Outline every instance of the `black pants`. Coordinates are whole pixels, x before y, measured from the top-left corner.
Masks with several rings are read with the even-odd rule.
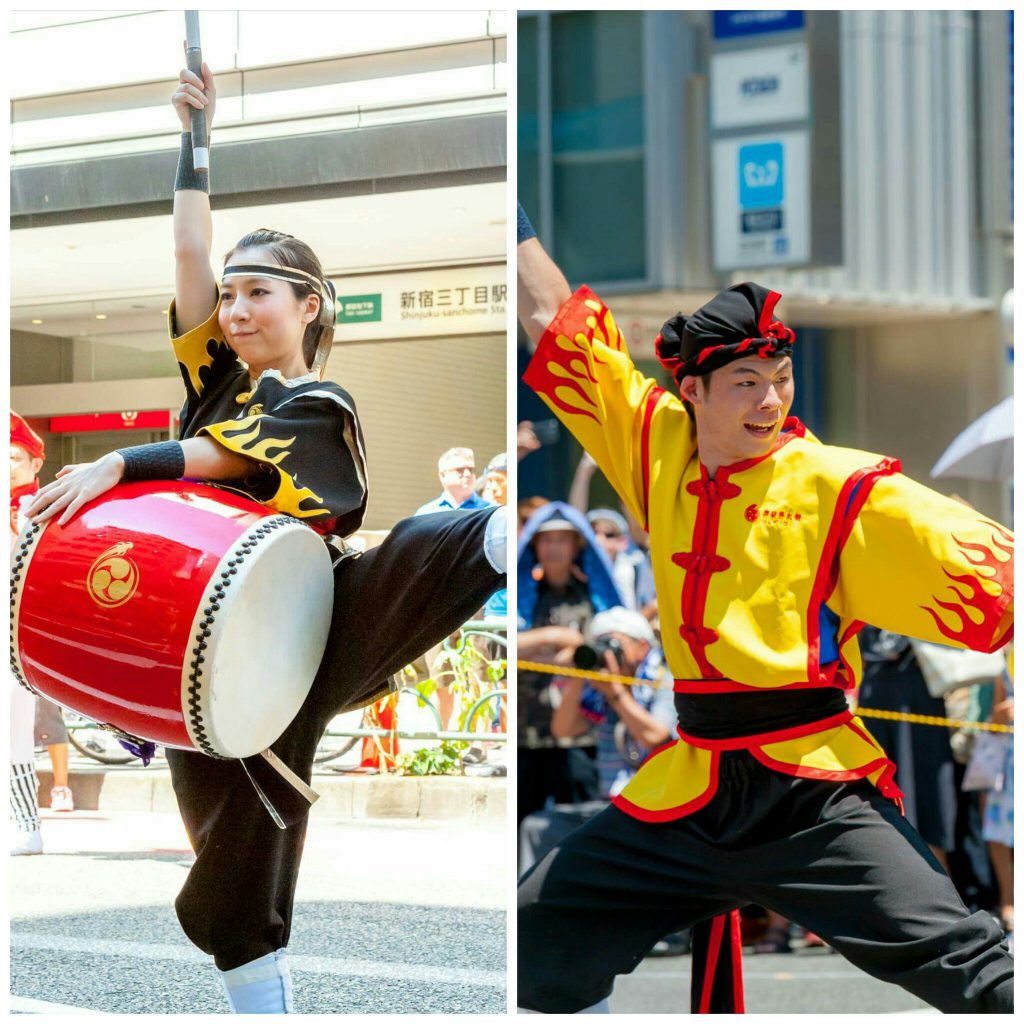
[[[387,691],[387,678],[460,627],[503,582],[482,553],[484,533],[493,509],[468,512],[442,512],[400,521],[380,546],[336,566],[333,618],[326,652],[309,696],[294,721],[271,749],[308,783],[315,750],[330,720],[342,711],[359,706]],[[296,883],[308,816],[299,813],[284,831],[275,826],[240,763],[177,750],[166,751],[179,807],[197,858],[175,905],[179,920],[190,941],[213,956],[220,970],[228,970],[288,945]],[[260,781],[277,805],[288,796],[264,765]],[[261,767],[247,758],[255,774]]]
[[[519,909],[519,1005],[540,1012],[576,1012],[609,996],[616,975],[631,972],[660,937],[749,903],[765,905],[815,932],[867,974],[898,985],[945,1012],[1012,1012],[1012,963],[995,922],[985,913],[970,914],[927,846],[893,806],[865,781],[841,784],[791,778],[766,769],[743,751],[722,756],[719,793],[706,808],[675,822],[645,823],[611,807],[569,836],[521,881]]]

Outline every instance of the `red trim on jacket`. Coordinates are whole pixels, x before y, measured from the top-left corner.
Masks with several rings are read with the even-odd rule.
[[[863,629],[866,623],[860,620],[853,620],[842,635],[837,646],[839,655],[839,660],[844,671],[843,682],[843,688],[848,690],[853,688],[855,681],[855,672],[842,652],[845,644]]]
[[[857,470],[848,477],[839,493],[820,558],[807,610],[808,680],[821,679],[820,648],[820,618],[821,608],[833,591],[838,581],[840,555],[861,510],[878,478],[901,471],[899,460],[884,458],[877,465]],[[850,500],[856,489],[856,498]]]
[[[717,793],[719,782],[719,770],[720,754],[713,751],[709,768],[709,783],[706,791],[687,803],[658,811],[643,808],[631,802],[620,794],[612,798],[611,803],[620,810],[634,818],[652,823],[672,821],[696,812],[708,804]],[[650,756],[647,760],[657,752],[675,744],[678,741],[672,740],[658,748]]]
[[[693,737],[683,732],[682,728],[677,726],[677,732],[680,738],[694,747],[716,751],[745,749],[749,747],[775,743],[798,738],[851,722],[854,714],[848,710],[829,717],[801,725],[767,732],[723,739],[710,739]]]
[[[895,774],[895,766],[883,756],[859,768],[844,770],[829,770],[800,765],[793,765],[775,760],[754,746],[748,750],[750,754],[767,767],[793,777],[804,778],[822,781],[849,782],[864,778],[883,766],[892,765],[892,774]]]
[[[674,679],[673,684],[673,691],[677,693],[698,694],[748,692],[774,692],[784,690],[820,689],[833,686],[843,689],[849,689],[849,679],[844,677],[836,681],[840,662],[834,662],[829,664],[818,680],[799,681],[775,686],[757,686],[723,678],[701,679]]]
[[[717,640],[717,634],[704,631],[703,622],[704,602],[700,599],[701,583],[705,583],[704,594],[706,598],[706,576],[692,568],[686,569],[680,599],[680,635],[687,644],[702,674],[708,678],[721,675],[708,661],[705,651],[706,645]],[[712,486],[706,468],[699,464],[700,477],[686,486],[687,491],[697,497],[697,508],[691,540],[691,552],[680,552],[679,555],[713,553],[717,539],[717,520],[720,507],[720,499],[717,482]]]
[[[740,495],[743,489],[728,480],[731,475],[744,471],[775,455],[783,446],[795,438],[804,436],[806,430],[796,417],[789,417],[783,425],[791,429],[781,431],[769,452],[764,455],[719,467],[712,479],[703,463],[699,463],[700,478],[687,484],[686,490],[697,497],[697,508],[691,541],[691,550],[673,554],[673,561],[684,568],[685,574],[680,600],[681,625],[679,630],[703,676],[709,679],[722,678],[708,657],[705,649],[719,638],[717,632],[703,623],[711,574],[729,567],[729,561],[717,555],[718,533],[722,503]]]
[[[643,527],[646,532],[649,528],[650,463],[649,436],[654,410],[665,390],[656,386],[649,392],[646,402],[642,427],[641,440],[641,457],[643,480],[644,512],[645,517]]]

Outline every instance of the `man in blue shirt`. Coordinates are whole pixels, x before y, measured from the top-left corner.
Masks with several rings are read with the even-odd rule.
[[[490,507],[493,503],[475,494],[476,477],[474,452],[470,449],[457,447],[448,450],[438,459],[438,474],[443,493],[436,499],[421,506],[414,514],[419,515],[456,509],[464,509],[469,510]]]

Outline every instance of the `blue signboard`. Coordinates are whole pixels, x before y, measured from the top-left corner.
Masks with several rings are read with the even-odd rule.
[[[732,10],[713,12],[713,35],[715,39],[726,39],[768,33],[793,31],[804,29],[804,11],[768,10]]]
[[[739,204],[742,211],[767,209],[782,207],[784,200],[784,149],[781,142],[767,142],[740,146],[738,151],[739,189]]]

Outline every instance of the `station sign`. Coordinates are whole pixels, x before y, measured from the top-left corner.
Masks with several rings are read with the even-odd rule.
[[[838,12],[715,12],[714,48],[710,60],[709,140],[712,190],[712,258],[715,271],[757,270],[770,267],[826,266],[842,262],[842,207]],[[768,33],[784,31],[791,33],[784,41]]]
[[[715,54],[711,60],[712,128],[719,129],[804,120],[809,116],[808,50],[806,42],[753,50],[732,51]]]
[[[508,293],[506,265],[497,263],[448,268],[436,268],[333,279],[338,294],[337,305],[335,343],[505,332]]]
[[[713,37],[718,40],[800,30],[804,29],[804,11],[769,10],[713,11]]]
[[[338,295],[336,302],[336,320],[337,324],[376,322],[381,322],[381,293],[357,295]]]
[[[716,227],[716,262],[735,267],[759,267],[794,262],[806,262],[810,257],[810,234],[809,141],[806,129],[770,135],[742,136],[716,141],[712,154],[712,170],[715,182],[713,217]]]

